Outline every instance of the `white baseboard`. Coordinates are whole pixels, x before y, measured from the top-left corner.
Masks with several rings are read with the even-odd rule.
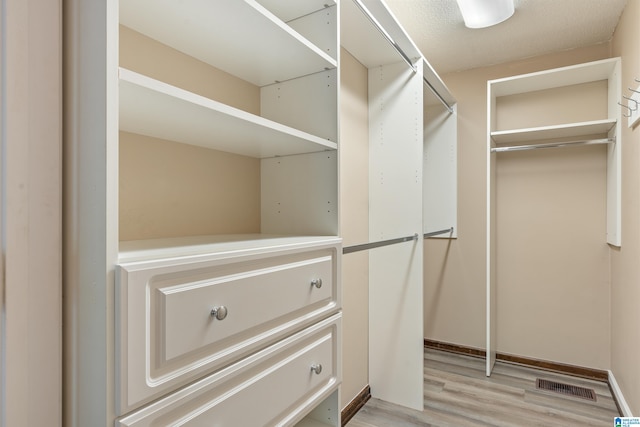
[[[615,378],[611,370],[608,370],[608,380],[611,388],[613,392],[614,396],[618,403],[622,412],[621,416],[628,417],[633,417],[630,409]]]

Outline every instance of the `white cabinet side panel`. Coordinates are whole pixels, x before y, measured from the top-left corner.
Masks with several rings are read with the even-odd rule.
[[[409,236],[422,231],[422,82],[418,74],[414,74],[404,63],[369,69],[370,177],[370,242]],[[370,250],[369,357],[369,378],[373,397],[419,410],[423,407],[423,327],[422,238],[421,240]]]
[[[496,165],[497,155],[490,150],[495,146],[491,137],[491,132],[496,126],[496,99],[491,82],[489,82],[487,96],[487,127],[486,178],[486,282],[486,375],[490,376],[496,360],[497,329],[496,320],[496,269],[497,265],[496,252],[496,210],[497,206],[496,189],[497,184],[496,173]]]
[[[302,155],[271,158],[261,160],[261,232],[266,234],[321,235],[337,235],[338,226],[337,183],[337,151],[329,151]]]
[[[337,16],[338,6],[334,4],[333,6],[324,7],[323,9],[288,22],[288,25],[299,33],[331,57],[337,60],[338,54],[337,31]]]
[[[323,72],[267,86],[261,88],[261,113],[263,117],[333,142],[337,142],[337,69]]]
[[[447,229],[453,227],[453,234],[449,233],[434,237],[457,237],[457,112],[450,113],[440,105],[425,107],[424,122],[424,161],[423,200],[424,232],[427,233]]]
[[[609,144],[607,158],[607,243],[621,247],[622,203],[622,124],[621,109],[617,103],[619,94],[621,93],[621,82],[620,59],[617,59],[615,66],[609,77],[608,92],[608,104],[609,118],[613,118],[617,120],[616,125],[609,133],[609,137],[616,136],[616,144]]]

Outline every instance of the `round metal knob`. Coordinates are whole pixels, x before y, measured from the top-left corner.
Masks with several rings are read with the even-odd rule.
[[[322,372],[322,365],[320,364],[315,364],[311,366],[311,371],[318,375]]]
[[[311,281],[311,285],[319,289],[320,288],[322,287],[322,283],[323,283],[321,278],[316,278]]]
[[[227,317],[228,311],[226,307],[224,306],[213,307],[210,313],[211,317],[213,317],[218,320],[223,320]]]

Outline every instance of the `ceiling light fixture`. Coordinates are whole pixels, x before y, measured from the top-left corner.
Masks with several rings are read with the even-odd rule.
[[[471,28],[482,28],[492,26],[504,21],[513,15],[514,11],[514,5],[513,0],[456,0],[461,11],[466,27]]]

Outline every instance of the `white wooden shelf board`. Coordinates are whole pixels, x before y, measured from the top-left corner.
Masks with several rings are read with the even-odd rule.
[[[324,423],[323,422],[311,419],[304,419],[302,420],[296,424],[296,427],[329,427],[332,425]]]
[[[336,4],[335,0],[301,0],[293,1],[271,0],[255,0],[260,4],[266,8],[284,22],[288,22],[314,12],[325,8],[325,5],[334,5]]]
[[[501,144],[539,141],[557,138],[580,137],[584,137],[592,135],[607,134],[616,124],[616,119],[601,120],[540,127],[498,131],[491,132],[491,137],[496,144]]]
[[[120,130],[252,157],[263,158],[332,150],[338,148],[336,143],[240,110],[134,72],[120,68]]]
[[[221,0],[127,0],[120,2],[120,23],[132,29],[191,56],[259,86],[264,86],[279,81],[283,81],[336,67],[338,62],[307,40],[260,4],[254,0],[235,1]]]
[[[402,58],[381,33],[371,22],[354,2],[354,0],[344,0],[340,3],[341,11],[341,45],[368,68],[400,62],[404,62]],[[388,9],[382,2],[371,2],[363,1],[363,3],[385,29],[387,33],[405,52],[412,59],[417,59],[422,56]]]
[[[491,88],[492,95],[497,97],[529,92],[567,86],[596,81],[609,79],[615,69],[617,62],[617,58],[611,58],[584,64],[575,65],[552,70],[547,70],[518,76],[488,81]]]
[[[292,248],[320,244],[341,242],[340,238],[336,236],[291,236],[260,234],[231,234],[229,235],[209,235],[126,241],[120,241],[118,263],[145,261],[172,258],[202,256],[227,256],[241,252],[263,251],[273,249]]]
[[[422,60],[423,64],[423,76],[448,104],[452,106],[457,102],[447,87],[427,60],[423,58]],[[423,96],[425,105],[431,106],[440,104],[441,102],[432,92],[427,86],[426,84],[423,84]]]

